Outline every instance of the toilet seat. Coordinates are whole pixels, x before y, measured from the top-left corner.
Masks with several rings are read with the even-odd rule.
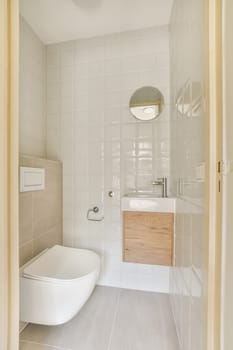
[[[57,245],[42,252],[31,260],[20,269],[20,321],[46,325],[58,325],[66,322],[73,318],[78,313],[89,298],[94,289],[98,279],[100,271],[100,257],[94,252],[89,250],[72,248]]]
[[[96,263],[99,259],[98,255],[89,250],[79,249],[56,245],[51,248],[47,250],[42,254],[28,266],[24,268],[23,273],[23,277],[31,279],[39,280],[52,283],[67,283],[72,282],[86,276],[95,269]],[[93,260],[93,254],[96,254],[96,259]],[[89,259],[90,255],[92,256],[92,259]]]

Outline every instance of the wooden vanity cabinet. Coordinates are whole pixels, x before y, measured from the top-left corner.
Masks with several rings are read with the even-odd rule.
[[[126,262],[130,262],[146,264],[163,265],[169,266],[173,265],[174,219],[174,214],[172,213],[143,212],[127,211],[123,211],[123,260]]]

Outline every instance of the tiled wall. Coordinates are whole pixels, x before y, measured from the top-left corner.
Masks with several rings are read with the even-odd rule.
[[[175,267],[171,268],[170,283],[171,301],[178,334],[182,350],[203,350],[203,289],[204,276],[203,272],[204,266],[203,262],[204,242],[204,227],[203,222],[204,210],[203,199],[204,195],[203,164],[205,160],[204,145],[204,92],[204,5],[202,0],[175,0],[171,21],[171,134],[171,184],[172,195],[178,198],[177,203],[175,249]]]
[[[41,168],[45,168],[45,189],[46,190],[20,193],[19,198],[19,244],[20,266],[21,266],[44,249],[56,244],[62,244],[62,167],[60,162],[43,159],[27,156],[20,156],[20,165],[25,166]]]
[[[46,48],[22,17],[20,19],[20,86],[19,90],[20,96],[19,101],[20,123],[19,127],[20,131],[20,152],[24,154],[28,154],[36,156],[45,157],[46,153]]]
[[[120,200],[122,194],[138,189],[152,191],[151,183],[157,176],[169,176],[169,31],[167,27],[159,27],[150,29],[51,45],[47,47],[47,156],[63,161],[64,184],[63,189],[64,245],[91,248],[101,254],[103,263],[100,283],[115,286],[142,289],[168,291],[168,267],[149,266],[122,263],[122,242]],[[128,106],[131,95],[138,88],[149,85],[159,88],[165,96],[165,107],[161,116],[153,122],[139,123],[130,114]],[[104,221],[98,223],[86,221],[87,210],[95,205],[100,207],[100,216],[104,215]],[[114,191],[114,197],[109,199],[108,194],[110,190]]]

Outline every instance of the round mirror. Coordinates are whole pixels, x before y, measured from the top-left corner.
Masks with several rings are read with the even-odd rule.
[[[145,121],[151,120],[157,117],[161,114],[163,107],[164,103],[164,99],[162,94],[157,88],[151,87],[147,86],[149,87],[143,87],[135,91],[130,100],[129,106],[131,112],[134,117],[140,120]]]

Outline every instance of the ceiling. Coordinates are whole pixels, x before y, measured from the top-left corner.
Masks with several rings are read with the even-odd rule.
[[[46,44],[82,38],[92,37],[102,35],[150,27],[154,26],[165,25],[169,23],[173,0],[20,0],[20,10],[21,14],[30,25],[42,41]]]

